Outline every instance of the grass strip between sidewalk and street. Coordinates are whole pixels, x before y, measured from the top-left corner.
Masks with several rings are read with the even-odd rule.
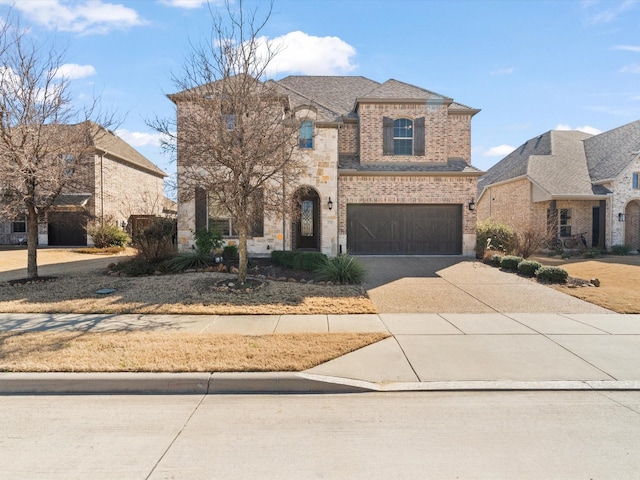
[[[310,368],[388,337],[387,333],[370,333],[278,334],[254,336],[165,332],[109,332],[93,333],[77,332],[13,332],[0,334],[0,372],[244,372],[301,371]]]

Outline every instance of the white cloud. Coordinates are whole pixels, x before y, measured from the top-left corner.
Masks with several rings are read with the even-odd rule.
[[[636,53],[640,53],[640,46],[626,45],[620,45],[612,47],[612,50],[627,51]]]
[[[91,76],[98,74],[96,70],[92,65],[80,65],[71,63],[67,64],[61,65],[58,69],[55,74],[55,78],[63,78],[69,80],[73,80]]]
[[[494,76],[503,75],[510,75],[514,73],[516,68],[510,67],[506,68],[502,68],[494,70],[490,72],[490,75]]]
[[[555,129],[556,130],[564,130],[562,131],[571,130],[575,130],[594,135],[598,135],[598,134],[602,133],[602,130],[587,125],[580,127],[573,128],[566,124],[558,124]]]
[[[637,0],[624,0],[620,2],[603,2],[606,7],[595,12],[593,12],[600,5],[599,2],[583,2],[583,7],[592,9],[592,12],[587,18],[588,22],[594,24],[610,23],[620,16],[633,9],[638,2]]]
[[[502,157],[508,155],[515,150],[515,147],[505,144],[504,144],[493,147],[490,148],[482,154],[485,157]]]
[[[636,74],[640,73],[640,64],[633,63],[633,64],[626,65],[620,69],[619,73],[631,73]]]
[[[312,36],[300,31],[296,31],[270,40],[263,36],[259,40],[263,45],[268,41],[272,42],[272,47],[278,49],[279,52],[269,66],[267,73],[270,76],[275,76],[286,72],[309,75],[335,75],[348,73],[356,69],[357,65],[351,62],[356,53],[356,49],[339,38],[331,36],[323,37]]]
[[[121,138],[129,144],[134,147],[156,146],[156,147],[161,145],[162,135],[158,133],[136,132],[130,131],[126,129],[117,129],[115,133]]]
[[[143,25],[147,23],[140,17],[136,11],[121,4],[106,3],[102,0],[85,0],[72,2],[68,0],[33,0],[18,2],[14,0],[0,0],[0,3],[11,4],[31,20],[50,29],[55,29],[84,35],[91,34],[103,34],[115,29],[120,30],[135,26]]]
[[[160,0],[162,4],[172,7],[182,8],[189,9],[194,9],[199,8],[207,3],[207,0]],[[219,5],[223,3],[222,0],[213,0],[211,3]]]

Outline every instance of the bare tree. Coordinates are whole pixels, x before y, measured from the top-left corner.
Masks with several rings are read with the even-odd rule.
[[[177,106],[177,119],[152,121],[151,126],[170,140],[164,145],[178,157],[178,199],[182,202],[194,199],[197,191],[206,191],[210,208],[220,216],[229,217],[239,240],[239,282],[245,283],[247,270],[247,239],[257,218],[262,218],[265,213],[284,214],[286,189],[295,186],[302,171],[301,159],[294,153],[299,125],[288,106],[288,99],[280,93],[277,83],[266,80],[266,70],[278,52],[260,35],[271,14],[272,3],[264,18],[259,21],[256,10],[245,12],[241,1],[236,11],[228,1],[224,17],[211,10],[212,22],[211,38],[201,46],[194,46],[191,55],[186,59],[182,74],[173,78],[180,93],[168,96]]]
[[[3,20],[0,38],[0,83],[0,218],[26,217],[27,223],[28,258],[28,278],[38,277],[37,258],[38,222],[43,219],[61,193],[71,188],[77,182],[81,180],[78,174],[93,148],[92,138],[104,131],[88,120],[97,103],[81,111],[74,108],[69,91],[70,83],[61,73],[65,55],[49,43],[35,43],[21,27],[18,15],[10,11]]]

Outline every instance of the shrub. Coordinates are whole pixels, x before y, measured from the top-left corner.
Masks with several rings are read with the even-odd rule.
[[[134,243],[138,250],[139,255],[143,257],[149,263],[156,264],[161,262],[174,256],[175,252],[174,239],[176,231],[176,221],[171,219],[158,217],[153,219],[145,228],[140,230],[134,237]]]
[[[131,240],[127,233],[120,228],[117,224],[110,222],[88,228],[88,233],[91,237],[96,248],[121,247],[125,247]]]
[[[324,257],[319,265],[316,266],[315,271],[318,275],[318,280],[342,284],[360,284],[364,279],[366,275],[366,268],[356,259],[348,255],[340,255],[331,259]]]
[[[223,247],[222,257],[224,262],[228,264],[228,263],[237,262],[239,258],[238,247],[235,245],[227,245]]]
[[[542,266],[536,271],[535,276],[539,279],[545,280],[549,282],[556,283],[564,283],[568,277],[568,272],[560,267]]]
[[[486,250],[483,257],[483,263],[496,267],[499,267],[502,259],[503,255],[499,253],[492,250]]]
[[[582,254],[584,258],[595,258],[599,256],[601,252],[598,248],[592,248],[585,250]]]
[[[271,252],[271,259],[273,263],[284,267],[298,270],[313,271],[328,258],[325,255],[319,252],[304,252],[282,251],[276,251]]]
[[[495,250],[504,253],[510,253],[514,251],[516,244],[516,238],[514,230],[505,225],[488,220],[479,223],[477,227],[476,246],[476,253],[478,257],[483,258],[485,250]]]
[[[536,261],[524,260],[518,264],[517,268],[520,273],[529,277],[533,277],[538,269],[542,267],[542,265]]]
[[[174,273],[185,271],[183,270],[205,268],[215,264],[215,257],[210,253],[205,253],[198,250],[182,253],[175,257],[165,261],[163,265],[167,271]]]
[[[526,259],[529,257],[541,247],[545,239],[545,235],[538,230],[532,227],[527,227],[516,234],[516,244],[515,251],[517,255]]]
[[[151,263],[141,256],[139,255],[130,260],[116,263],[113,267],[113,271],[122,271],[128,276],[137,276],[150,275],[157,271],[164,272],[166,269],[162,263]]]
[[[199,253],[208,254],[214,250],[219,249],[223,245],[222,234],[218,231],[205,228],[201,228],[194,232],[196,249]]]
[[[624,256],[629,255],[633,250],[633,248],[629,245],[624,245],[618,244],[620,245],[615,245],[611,246],[611,252],[613,255],[617,255]]]
[[[500,265],[503,268],[507,270],[518,270],[518,265],[523,261],[522,257],[510,255],[507,255],[502,258]]]

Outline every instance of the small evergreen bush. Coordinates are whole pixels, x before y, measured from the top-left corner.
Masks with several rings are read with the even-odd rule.
[[[545,280],[552,283],[565,283],[568,277],[568,272],[560,267],[546,266],[542,266],[536,271],[535,276],[539,279]]]
[[[275,250],[271,254],[271,258],[272,262],[283,267],[292,269],[310,271],[314,271],[321,263],[327,259],[326,255],[319,252],[304,252],[282,251]]]
[[[588,259],[596,258],[600,255],[601,251],[597,248],[592,248],[585,250],[582,254],[584,258],[590,258]]]
[[[629,245],[624,245],[618,244],[620,245],[615,245],[611,246],[611,252],[613,255],[617,255],[624,256],[629,255],[633,250],[633,248]]]
[[[533,277],[538,269],[542,267],[542,266],[539,262],[531,260],[524,260],[518,264],[517,268],[520,273],[529,277]]]
[[[238,261],[239,257],[238,248],[236,245],[227,245],[223,247],[222,256],[223,260],[226,264]]]
[[[484,254],[483,259],[483,263],[496,267],[500,267],[501,259],[502,261],[503,256],[502,254],[491,250],[487,250]]]
[[[518,265],[523,261],[522,257],[510,255],[507,255],[502,258],[500,265],[503,268],[507,270],[514,270],[514,271],[518,270]]]
[[[485,250],[495,250],[507,254],[513,252],[517,244],[517,238],[513,229],[503,224],[489,220],[478,223],[477,227],[476,240],[476,253],[479,258],[483,258]]]
[[[125,247],[131,240],[127,233],[114,223],[108,222],[90,227],[87,232],[91,237],[96,248],[121,247]]]
[[[222,234],[218,231],[205,228],[201,228],[194,232],[196,250],[203,254],[208,254],[215,250],[219,249],[223,244]]]
[[[315,269],[319,280],[342,284],[360,284],[366,276],[366,268],[356,259],[348,255],[341,255],[331,258],[324,257],[321,263]]]

